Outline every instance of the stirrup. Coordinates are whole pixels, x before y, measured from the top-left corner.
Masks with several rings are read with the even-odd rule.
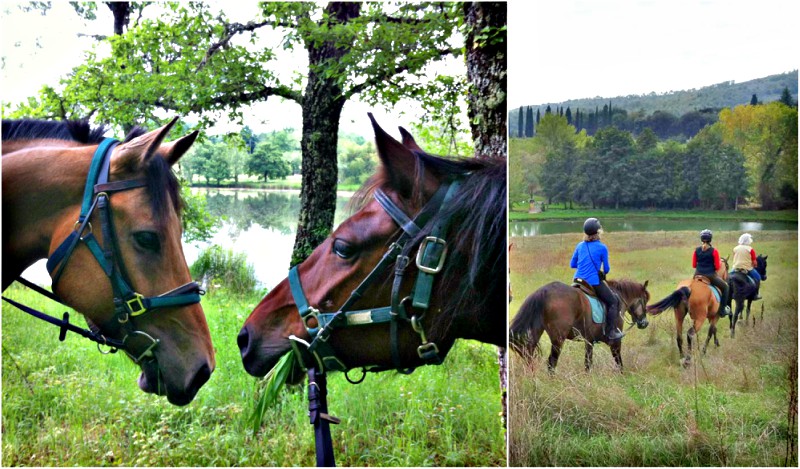
[[[625,333],[621,331],[617,327],[613,327],[606,335],[606,337],[610,340],[618,340],[624,337]]]

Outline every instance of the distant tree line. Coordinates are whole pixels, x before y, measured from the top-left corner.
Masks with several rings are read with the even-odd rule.
[[[797,207],[797,108],[780,102],[759,105],[747,105],[721,110],[714,123],[705,125],[686,143],[661,137],[651,128],[645,127],[637,134],[616,125],[611,106],[594,114],[603,122],[613,122],[600,128],[591,137],[585,127],[577,131],[566,110],[546,111],[538,124],[530,151],[534,156],[520,155],[510,162],[511,199],[532,198],[535,190],[550,203],[563,203],[566,208],[576,203],[597,208],[619,208],[628,207],[732,209],[746,200],[756,202],[766,209]],[[526,161],[540,161],[540,164],[519,164]]]
[[[259,134],[255,134],[249,127],[245,126],[240,133],[223,136],[211,136],[193,146],[192,150],[181,161],[181,173],[191,184],[197,178],[204,179],[207,185],[220,185],[225,181],[233,180],[234,185],[239,183],[240,177],[248,175],[263,181],[284,179],[293,174],[300,174],[301,170],[300,142],[293,129],[288,129]],[[378,161],[374,143],[359,135],[342,133],[339,137],[338,154],[338,182],[344,184],[361,184],[375,171]]]
[[[621,130],[625,130],[637,135],[647,127],[661,139],[672,139],[684,141],[694,136],[703,128],[717,121],[721,108],[707,108],[686,112],[679,116],[665,110],[656,110],[649,114],[642,110],[630,112],[620,107],[615,107],[609,102],[588,110],[578,108],[574,109],[569,106],[556,106],[554,111],[549,104],[544,110],[544,114],[554,113],[567,119],[568,123],[576,128],[576,133],[584,129],[588,135],[593,135],[603,128],[613,126]],[[532,106],[518,108],[516,115],[516,132],[512,132],[511,136],[519,138],[532,138],[536,134],[540,119],[540,107],[534,110]],[[788,87],[784,87],[778,100],[790,107],[797,105]],[[752,94],[749,103],[753,105],[764,104],[758,98],[757,94]]]

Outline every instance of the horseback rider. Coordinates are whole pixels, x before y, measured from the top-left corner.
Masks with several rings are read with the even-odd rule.
[[[730,308],[727,301],[729,290],[728,284],[715,273],[722,267],[718,251],[711,244],[713,233],[707,229],[703,229],[700,234],[700,238],[702,245],[697,247],[693,254],[692,265],[695,269],[695,276],[702,276],[708,279],[713,285],[719,289],[721,295],[719,308],[716,314],[720,317],[730,316]]]
[[[584,240],[577,244],[570,263],[571,268],[577,269],[574,278],[583,280],[593,287],[598,297],[606,306],[606,335],[609,340],[619,340],[625,335],[617,328],[617,321],[619,314],[619,302],[617,297],[605,282],[606,275],[610,270],[608,258],[608,248],[600,242],[601,224],[597,218],[588,218],[585,222],[583,227],[585,235]],[[602,272],[599,266],[603,266]]]
[[[737,246],[733,250],[733,262],[732,266],[733,270],[743,271],[752,278],[755,282],[757,290],[762,279],[759,273],[756,269],[758,265],[756,252],[752,247],[752,237],[749,233],[745,233],[740,236]],[[758,300],[762,298],[757,292],[754,299]]]

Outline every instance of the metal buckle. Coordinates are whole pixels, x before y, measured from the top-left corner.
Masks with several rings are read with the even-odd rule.
[[[81,239],[84,238],[84,232],[86,231],[86,227],[88,227],[88,234],[90,234],[93,232],[93,228],[91,222],[87,222],[85,227],[83,231],[79,233],[78,234]],[[83,223],[80,221],[76,221],[73,227],[73,231],[77,231]]]
[[[141,294],[134,292],[134,298],[126,301],[126,305],[130,311],[130,315],[134,317],[145,313],[147,310],[142,301],[144,297]]]
[[[305,327],[309,333],[313,338],[318,332],[321,325],[317,315],[321,312],[315,308],[309,306],[309,307],[305,314],[301,318],[303,321]],[[309,326],[308,321],[311,317],[317,320],[317,327],[313,327]]]
[[[435,343],[429,343],[423,344],[417,348],[418,356],[424,360],[429,360],[432,352],[433,354],[433,358],[438,358],[439,350]]]
[[[441,271],[445,260],[448,249],[446,241],[440,238],[432,236],[427,236],[421,243],[416,256],[416,265],[420,271],[430,274],[436,274]],[[425,251],[429,243],[442,244],[443,250],[439,256],[438,265],[435,267],[429,267],[422,264]]]

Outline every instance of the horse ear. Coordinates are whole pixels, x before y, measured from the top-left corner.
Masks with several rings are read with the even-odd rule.
[[[765,261],[768,257],[768,255],[765,255],[763,258]]]
[[[174,141],[163,144],[160,147],[159,152],[166,160],[170,166],[174,165],[188,150],[194,142],[199,134],[199,131],[196,130],[191,133]]]
[[[417,158],[410,149],[393,138],[378,125],[372,114],[368,112],[375,134],[377,151],[390,184],[403,198],[410,198],[414,190],[417,172]],[[438,181],[427,171],[423,176],[423,192],[428,194],[433,192],[438,185]]]
[[[649,280],[646,280],[643,285],[644,289],[646,289],[649,283]]]
[[[407,148],[413,151],[420,151],[425,152],[418,145],[413,137],[407,130],[400,126],[399,129],[402,139],[402,144]]]
[[[122,167],[131,171],[136,171],[155,154],[166,136],[177,121],[177,116],[166,125],[160,128],[135,138],[128,142],[120,144],[114,151],[114,164]]]

